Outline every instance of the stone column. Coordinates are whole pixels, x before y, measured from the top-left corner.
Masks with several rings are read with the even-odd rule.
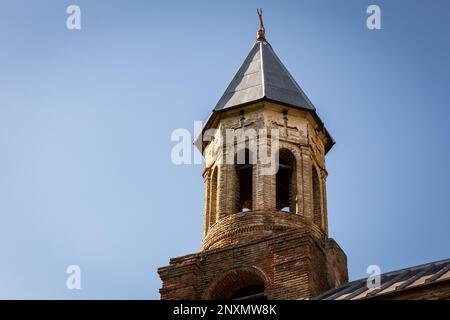
[[[209,222],[210,202],[210,176],[209,171],[207,168],[204,173],[204,225],[203,234],[204,238],[207,234],[209,229]]]
[[[253,168],[253,211],[272,211],[276,210],[276,174],[267,174],[269,167],[275,164],[264,164],[260,163],[261,158],[258,158],[258,162]],[[267,149],[268,156],[272,155],[272,147],[270,144],[270,139],[268,139],[267,144],[268,144]],[[258,139],[258,153],[261,149],[261,145]]]
[[[301,152],[302,170],[301,177],[302,175],[303,200],[304,216],[307,218],[312,220],[314,215],[313,210],[312,178],[312,164],[309,147],[301,147]]]
[[[323,229],[326,235],[328,235],[328,223],[327,204],[326,184],[326,175],[325,170],[322,175],[322,209],[323,225]]]

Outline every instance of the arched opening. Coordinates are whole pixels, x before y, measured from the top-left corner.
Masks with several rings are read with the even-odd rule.
[[[265,298],[264,293],[265,288],[264,284],[252,284],[244,287],[234,292],[228,300],[266,300],[266,296]]]
[[[295,212],[296,196],[296,161],[294,156],[289,150],[285,149],[281,149],[279,153],[279,169],[276,175],[276,206],[277,210],[288,212]]]
[[[313,208],[313,219],[315,224],[319,226],[322,226],[322,201],[320,185],[320,181],[318,173],[316,168],[313,164],[312,169],[312,186]]]
[[[218,181],[218,171],[217,166],[213,171],[212,178],[211,176],[210,191],[210,206],[209,223],[210,227],[214,224],[216,223],[217,215],[217,197],[218,189],[217,191]]]
[[[204,298],[218,300],[268,300],[264,293],[267,283],[266,278],[262,272],[255,268],[251,267],[246,267],[244,268],[230,271],[212,285],[205,293]]]
[[[236,201],[237,205],[236,212],[246,212],[252,210],[253,200],[253,167],[251,159],[252,155],[248,149],[245,149],[240,152],[245,152],[245,158],[239,162],[240,158],[241,157],[237,157],[236,167],[237,179]]]

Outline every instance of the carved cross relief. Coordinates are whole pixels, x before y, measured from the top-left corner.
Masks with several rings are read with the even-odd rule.
[[[283,123],[282,123],[275,121],[271,121],[272,125],[281,129],[280,135],[288,137],[289,136],[298,137],[302,135],[303,135],[303,131],[299,129],[295,126],[289,126],[288,119],[287,115],[284,115],[283,119]]]

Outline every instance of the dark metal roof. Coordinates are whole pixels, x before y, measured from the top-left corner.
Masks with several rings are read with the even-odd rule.
[[[277,56],[269,43],[264,40],[258,40],[251,49],[247,57],[214,109],[218,111],[240,105],[259,100],[264,98],[308,110],[314,111],[316,110],[314,106],[288,71]]]
[[[218,115],[223,111],[236,107],[241,107],[251,103],[266,100],[309,111],[323,129],[327,138],[327,142],[325,146],[325,154],[331,149],[335,142],[318,115],[314,106],[277,56],[271,46],[264,38],[264,31],[260,37],[261,28],[258,32],[258,39],[251,49],[248,55],[215,107],[203,128],[202,133],[195,139],[194,144],[202,151],[203,147],[201,138],[204,131],[209,128]]]
[[[336,288],[330,290],[312,299],[315,300],[354,300],[371,298],[390,293],[398,292],[425,285],[430,285],[436,283],[450,280],[450,259],[444,260],[395,271],[387,273],[381,275],[381,284],[379,289],[368,289],[367,284],[367,278],[362,279],[346,283]]]

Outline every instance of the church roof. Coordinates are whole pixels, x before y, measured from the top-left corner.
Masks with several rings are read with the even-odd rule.
[[[355,300],[373,298],[377,298],[384,295],[398,293],[402,291],[434,284],[450,280],[450,259],[443,260],[382,274],[381,277],[380,287],[377,289],[368,289],[367,284],[367,278],[362,279],[346,283],[336,288],[330,290],[312,299],[315,300]]]
[[[316,109],[312,103],[278,57],[271,46],[266,40],[265,35],[265,30],[262,19],[262,11],[258,11],[260,22],[260,27],[257,33],[257,39],[243,63],[229,85],[216,105],[203,128],[202,133],[193,141],[199,150],[203,150],[202,139],[203,132],[211,126],[219,114],[233,108],[264,100],[281,103],[291,107],[309,111],[318,123],[323,129],[327,138],[327,142],[325,148],[325,154],[329,151],[335,143],[332,137],[317,114]]]
[[[296,107],[312,111],[316,111],[314,106],[280,60],[269,43],[264,39],[258,39],[251,49],[248,55],[214,109],[214,111],[218,111],[256,101],[264,98]]]

